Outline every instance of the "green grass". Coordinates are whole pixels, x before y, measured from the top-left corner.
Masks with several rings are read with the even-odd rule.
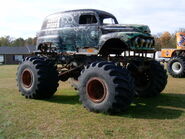
[[[127,138],[147,138],[145,139],[154,138],[185,138],[185,79],[176,79],[169,76],[167,87],[160,96],[148,99],[135,99],[129,110],[122,114],[113,116],[113,115],[98,114],[90,112],[83,108],[82,104],[79,103],[78,99],[77,92],[72,89],[68,83],[61,83],[61,84],[56,93],[50,100],[34,100],[26,99],[20,95],[16,86],[15,74],[17,66],[13,65],[3,66],[1,64],[0,69],[0,139],[7,138],[18,138],[23,139],[36,138],[80,138],[84,139],[91,138]]]

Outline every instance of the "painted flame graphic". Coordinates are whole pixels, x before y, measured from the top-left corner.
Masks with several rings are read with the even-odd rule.
[[[177,45],[181,47],[185,47],[185,33],[181,33],[183,32],[179,33],[176,34],[177,38]]]

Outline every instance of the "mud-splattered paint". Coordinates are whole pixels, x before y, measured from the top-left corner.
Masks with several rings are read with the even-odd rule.
[[[110,39],[119,39],[125,43],[129,48],[136,49],[152,49],[153,42],[153,38],[150,34],[150,30],[148,26],[144,25],[131,25],[133,24],[124,25],[118,24],[116,18],[111,14],[103,11],[97,10],[91,10],[87,9],[85,10],[76,10],[57,13],[50,15],[46,17],[43,23],[41,30],[38,34],[38,38],[37,45],[38,46],[43,43],[53,43],[57,48],[58,52],[62,52],[71,51],[78,52],[79,49],[88,48],[95,48],[99,51],[103,45]],[[108,25],[103,24],[102,22],[104,18],[110,18],[114,20],[114,24]],[[82,19],[82,15],[86,15],[89,19],[87,20],[87,24],[80,24],[81,20],[86,20],[86,19]],[[138,47],[140,42],[142,43],[142,46]]]

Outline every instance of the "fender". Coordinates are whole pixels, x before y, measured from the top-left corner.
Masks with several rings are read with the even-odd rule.
[[[152,37],[147,35],[139,32],[114,32],[116,33],[112,33],[106,34],[101,36],[100,39],[98,46],[100,51],[102,48],[108,40],[113,39],[117,39],[121,41],[129,48],[131,46],[129,45],[133,39],[137,37],[148,38],[154,38]]]

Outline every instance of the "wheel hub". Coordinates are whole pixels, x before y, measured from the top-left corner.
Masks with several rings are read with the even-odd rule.
[[[96,77],[92,78],[87,82],[87,84],[86,90],[88,98],[92,101],[96,103],[98,103],[102,102],[105,98],[107,94],[107,85],[104,83],[106,82],[101,79]]]
[[[176,73],[180,73],[182,68],[182,65],[178,62],[174,62],[172,65],[172,70]]]
[[[25,88],[30,88],[32,85],[33,81],[33,77],[32,73],[29,69],[25,69],[22,73],[21,77],[22,83]]]

